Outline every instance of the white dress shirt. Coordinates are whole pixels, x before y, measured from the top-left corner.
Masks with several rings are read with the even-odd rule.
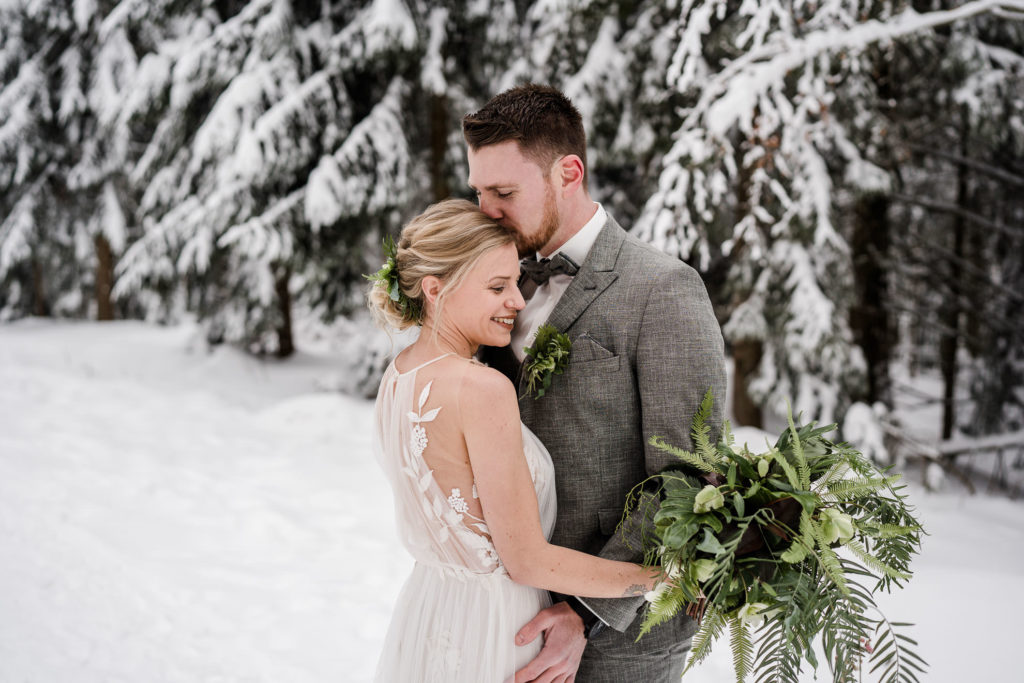
[[[512,350],[521,363],[525,357],[524,349],[532,344],[538,327],[547,321],[559,300],[571,283],[573,277],[563,274],[551,275],[547,282],[539,286],[532,297],[527,301],[524,309],[519,312],[511,338]],[[584,226],[549,257],[561,252],[581,267],[605,223],[607,216],[605,211],[599,203],[595,203],[597,208],[595,213]],[[540,260],[540,254],[533,256]]]

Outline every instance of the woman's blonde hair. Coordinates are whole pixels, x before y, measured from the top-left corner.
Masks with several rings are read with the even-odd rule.
[[[435,276],[446,284],[436,302],[434,316],[436,329],[447,293],[456,288],[480,258],[492,249],[513,243],[513,235],[483,213],[476,205],[466,200],[450,199],[433,204],[406,224],[396,244],[396,266],[400,291],[408,299],[419,304],[418,308],[425,317],[426,305],[422,284],[424,277]],[[377,324],[383,328],[401,330],[422,324],[422,318],[414,318],[407,314],[398,301],[393,300],[384,286],[374,284],[368,294],[368,305]]]

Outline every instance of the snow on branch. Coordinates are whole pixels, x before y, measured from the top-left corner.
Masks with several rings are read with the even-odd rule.
[[[305,192],[303,188],[292,193],[275,204],[261,215],[253,217],[244,222],[228,228],[216,243],[219,248],[237,248],[249,259],[256,260],[269,264],[290,257],[293,251],[292,231],[285,229],[295,221],[288,219],[288,215],[301,215],[301,205]]]
[[[331,155],[322,157],[318,166],[310,175],[305,200],[305,216],[315,231],[332,224],[344,217],[365,213],[377,213],[389,206],[401,205],[407,189],[410,160],[401,118],[402,100],[405,84],[397,77],[390,85],[386,94],[363,120],[356,125],[339,149]]]
[[[415,47],[419,39],[416,25],[402,0],[373,0],[370,6],[363,8],[351,22],[331,40],[331,52],[341,56],[345,62],[360,62],[369,61],[381,53],[392,51],[409,51]]]
[[[221,84],[227,84],[239,73],[250,50],[255,25],[263,15],[271,11],[277,0],[256,0],[247,5],[236,15],[216,26],[211,35],[187,50],[175,65],[172,76],[171,103],[175,109],[184,110],[199,90]]]
[[[709,79],[698,103],[688,116],[685,127],[697,126],[702,120],[715,136],[722,136],[743,116],[750,112],[766,90],[777,87],[790,72],[824,54],[860,50],[874,43],[890,41],[922,31],[1000,9],[1024,10],[1024,0],[975,0],[957,8],[923,13],[908,9],[890,19],[865,21],[849,28],[828,27],[795,39],[778,33],[778,38],[742,55]]]
[[[333,74],[327,68],[314,74],[293,90],[288,83],[282,89],[284,96],[258,117],[251,127],[245,127],[240,134],[234,158],[234,173],[238,177],[261,181],[285,173],[290,173],[308,164],[313,150],[321,146],[332,147],[350,126],[352,113],[347,93],[344,88],[333,83]]]
[[[618,48],[616,39],[620,29],[618,21],[612,17],[606,17],[602,22],[597,35],[581,69],[567,80],[563,89],[564,93],[575,103],[583,118],[585,130],[593,130],[595,109],[600,99],[615,100],[628,90],[628,59]]]
[[[4,277],[13,266],[31,256],[31,235],[35,232],[36,220],[34,215],[38,202],[38,182],[15,203],[11,212],[0,224],[0,278]]]

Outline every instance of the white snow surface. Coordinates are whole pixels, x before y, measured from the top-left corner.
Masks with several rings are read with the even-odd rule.
[[[397,542],[389,490],[371,454],[372,402],[314,389],[347,361],[339,356],[300,353],[288,362],[260,361],[223,346],[207,352],[195,327],[164,328],[129,322],[101,324],[30,320],[0,326],[0,639],[0,682],[283,682],[370,681],[394,599],[412,563]],[[930,494],[911,482],[910,492],[929,533],[908,589],[880,600],[889,618],[918,624],[912,633],[932,668],[923,681],[1019,681],[1015,654],[1024,602],[1024,506],[1001,497]],[[693,683],[727,680],[732,668],[724,639],[710,659],[683,679]],[[761,441],[757,431],[739,435]]]

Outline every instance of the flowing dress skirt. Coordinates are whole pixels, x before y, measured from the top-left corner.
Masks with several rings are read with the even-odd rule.
[[[549,594],[545,591],[514,583],[503,569],[487,574],[476,574],[465,570],[430,566],[416,563],[398,598],[375,680],[382,683],[503,683],[538,654],[542,645],[542,635],[526,646],[517,647],[514,642],[515,634],[542,609],[550,606]]]

